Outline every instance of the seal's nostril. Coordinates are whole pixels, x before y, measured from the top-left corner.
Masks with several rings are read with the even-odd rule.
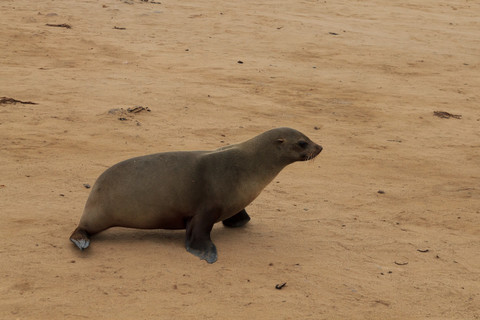
[[[320,153],[323,149],[323,147],[319,145],[317,146],[319,151]]]

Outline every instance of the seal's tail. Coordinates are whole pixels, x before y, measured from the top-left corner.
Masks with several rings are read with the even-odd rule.
[[[85,249],[89,246],[90,242],[89,235],[85,229],[78,227],[74,230],[74,231],[70,237],[70,239],[80,250],[84,250]]]

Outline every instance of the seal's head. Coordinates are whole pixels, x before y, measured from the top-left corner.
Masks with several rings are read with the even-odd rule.
[[[286,165],[298,161],[307,161],[315,158],[322,150],[322,146],[315,143],[302,133],[294,129],[288,128],[277,128],[266,132],[258,137],[262,137],[262,140],[267,139],[271,144],[270,146],[275,149],[280,161]]]

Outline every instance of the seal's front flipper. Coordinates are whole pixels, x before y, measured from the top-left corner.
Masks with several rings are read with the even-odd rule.
[[[217,261],[217,251],[216,246],[212,243],[214,242],[209,241],[201,244],[196,243],[194,244],[187,244],[186,247],[187,251],[198,257],[203,260],[205,260],[209,263],[211,264]]]
[[[231,217],[222,221],[222,222],[224,226],[234,228],[243,226],[250,221],[250,217],[245,210],[246,209],[244,209]]]
[[[84,250],[85,249],[89,246],[90,242],[89,236],[87,232],[83,229],[79,227],[77,227],[74,231],[70,237],[70,239],[80,250]]]
[[[201,259],[206,261],[211,264],[217,261],[217,251],[216,247],[213,243],[210,238],[210,233],[213,227],[213,222],[208,221],[205,216],[202,219],[201,215],[197,215],[187,221],[186,230],[186,250]]]

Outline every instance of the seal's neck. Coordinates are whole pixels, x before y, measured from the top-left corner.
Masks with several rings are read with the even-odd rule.
[[[243,162],[242,166],[245,170],[245,174],[254,176],[258,181],[264,184],[264,186],[271,182],[288,163],[279,158],[277,151],[271,146],[266,145],[265,141],[261,141],[256,137],[238,145],[238,147],[247,160]]]

